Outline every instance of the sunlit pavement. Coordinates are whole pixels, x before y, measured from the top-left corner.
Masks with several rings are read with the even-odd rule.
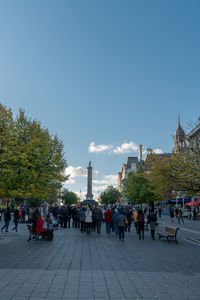
[[[20,224],[18,234],[12,232],[6,233],[0,234],[0,247],[1,251],[0,262],[0,300],[8,299],[19,300],[29,299],[34,300],[52,299],[105,300],[110,299],[117,300],[150,299],[196,299],[200,300],[200,222],[185,220],[185,225],[179,225],[176,219],[172,225],[169,217],[163,217],[158,220],[159,225],[157,230],[163,230],[166,224],[180,227],[178,234],[178,244],[173,242],[167,243],[165,239],[153,241],[150,237],[150,231],[145,231],[145,240],[139,240],[132,225],[131,233],[126,233],[124,243],[118,240],[114,233],[110,235],[105,235],[105,226],[102,226],[102,234],[93,233],[89,236],[80,233],[79,229],[60,229],[54,231],[54,240],[50,242],[33,240],[27,242],[28,234],[25,224]]]

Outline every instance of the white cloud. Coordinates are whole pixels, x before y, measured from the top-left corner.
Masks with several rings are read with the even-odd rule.
[[[91,142],[89,146],[88,150],[90,153],[94,153],[109,152],[111,150],[113,146],[111,145],[102,145],[104,144],[100,145],[95,145],[95,142]]]
[[[122,146],[117,146],[117,147],[113,149],[113,153],[116,154],[123,154],[127,153],[125,154],[132,152],[137,152],[139,148],[138,145],[137,146],[134,142],[130,141],[129,143],[124,143],[120,145]]]
[[[117,181],[118,175],[107,175],[102,178],[104,179],[98,180],[93,180],[93,184],[100,185],[107,185],[105,186],[112,185],[116,185],[117,183]]]
[[[70,178],[81,177],[86,177],[87,175],[87,169],[83,169],[82,167],[78,166],[80,167],[76,167],[70,166],[66,168],[65,173],[66,175],[70,175]]]
[[[116,154],[125,154],[133,152],[137,152],[139,147],[133,141],[129,141],[131,142],[121,144],[120,146],[116,146],[116,147],[110,144],[110,145],[101,144],[99,145],[95,145],[95,142],[91,142],[88,149],[90,153],[99,153]]]
[[[153,153],[158,154],[163,154],[163,150],[161,149],[155,149],[154,148]]]

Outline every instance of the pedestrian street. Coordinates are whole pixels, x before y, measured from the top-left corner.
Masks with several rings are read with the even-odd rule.
[[[166,300],[173,299],[184,300],[188,299],[195,300],[200,300],[200,244],[198,240],[200,236],[200,222],[185,221],[185,225],[181,225],[178,234],[178,244],[173,242],[167,243],[165,239],[152,241],[149,231],[145,231],[145,240],[139,240],[132,224],[130,233],[125,233],[125,242],[119,241],[113,232],[109,235],[105,233],[105,225],[102,226],[101,234],[92,232],[91,235],[81,234],[80,230],[71,228],[54,230],[54,241],[42,241],[32,240],[27,243],[28,233],[26,224],[19,224],[19,233],[8,232],[0,235],[0,247],[1,251],[0,262],[0,300],[23,300],[27,299],[34,300],[54,299],[81,300],[109,300],[159,299]],[[163,230],[166,223],[171,224],[168,217],[162,217],[156,230]],[[180,229],[185,226],[185,230]]]

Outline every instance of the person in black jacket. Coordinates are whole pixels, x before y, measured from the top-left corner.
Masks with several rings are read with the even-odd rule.
[[[97,233],[100,234],[101,230],[101,223],[102,225],[103,215],[102,210],[98,207],[95,212],[95,218],[97,229]]]
[[[18,223],[19,225],[19,220],[20,218],[18,209],[15,209],[14,213],[14,217],[13,221],[15,225],[12,229],[13,232],[15,230],[17,233]]]
[[[148,217],[148,223],[150,224],[151,230],[151,236],[154,241],[155,239],[155,230],[157,223],[157,216],[156,214],[152,209]]]
[[[6,229],[5,232],[8,232],[9,222],[10,224],[11,216],[10,207],[7,207],[7,209],[4,214],[4,219],[5,223],[1,230],[2,233],[4,229]]]

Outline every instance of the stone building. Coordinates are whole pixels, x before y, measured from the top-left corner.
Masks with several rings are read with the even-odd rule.
[[[200,143],[200,116],[198,119],[198,124],[188,133],[186,137],[187,137],[187,140],[189,144],[189,146],[194,146],[198,145],[199,147]]]
[[[124,184],[128,177],[128,174],[131,173],[136,173],[138,168],[140,164],[138,157],[128,157],[127,160],[126,164],[123,164],[122,167],[121,172],[118,173],[118,190],[121,192],[123,192]]]

